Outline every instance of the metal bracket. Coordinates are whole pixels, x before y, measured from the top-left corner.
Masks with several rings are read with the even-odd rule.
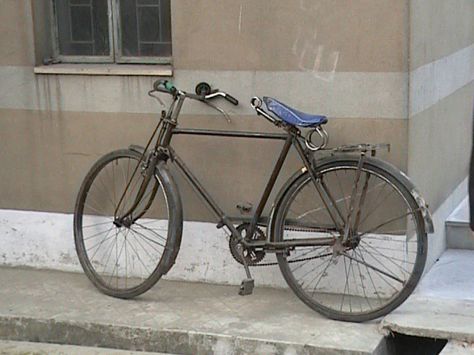
[[[241,203],[236,206],[236,207],[240,212],[242,214],[250,214],[253,208],[253,206],[251,203],[245,202],[246,203]]]

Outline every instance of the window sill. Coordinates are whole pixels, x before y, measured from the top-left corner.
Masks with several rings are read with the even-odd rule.
[[[34,73],[39,74],[75,75],[102,75],[109,76],[107,75],[116,76],[158,76],[171,77],[173,74],[173,69],[171,65],[144,65],[122,64],[66,64],[62,63],[60,64],[55,64],[38,66],[34,68]]]

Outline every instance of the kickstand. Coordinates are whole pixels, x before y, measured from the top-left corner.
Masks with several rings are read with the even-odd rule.
[[[254,285],[254,281],[251,275],[249,267],[247,262],[243,254],[243,249],[241,245],[238,245],[238,251],[240,255],[239,255],[243,263],[247,278],[242,281],[240,287],[239,291],[239,295],[243,296],[252,294],[253,292]]]

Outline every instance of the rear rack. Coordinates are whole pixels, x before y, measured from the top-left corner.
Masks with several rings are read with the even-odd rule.
[[[373,144],[365,143],[349,145],[344,145],[334,148],[327,148],[322,150],[324,151],[336,153],[347,153],[356,152],[365,153],[370,152],[371,156],[375,156],[377,150],[386,149],[389,153],[391,148],[390,144],[386,143]]]

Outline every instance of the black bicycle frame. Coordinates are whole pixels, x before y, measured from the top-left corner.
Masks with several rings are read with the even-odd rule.
[[[217,228],[227,227],[233,235],[246,246],[261,247],[268,249],[285,249],[298,246],[319,245],[329,245],[334,242],[334,238],[312,238],[297,240],[290,240],[282,242],[268,241],[256,241],[246,242],[231,222],[237,219],[227,216],[200,182],[170,145],[171,140],[173,135],[191,135],[258,139],[275,140],[283,140],[284,144],[259,202],[251,218],[249,227],[246,235],[253,235],[261,217],[263,211],[291,147],[295,147],[307,170],[312,172],[311,163],[299,139],[301,135],[298,128],[291,126],[284,127],[286,133],[279,134],[275,133],[250,132],[219,130],[197,129],[186,129],[176,128],[177,120],[184,98],[180,97],[174,102],[158,136],[156,149],[168,152],[171,160],[186,178],[193,188],[202,198],[218,219]],[[330,198],[330,205],[335,206],[334,201]],[[331,211],[328,205],[324,202],[329,211]],[[313,181],[317,180],[316,176],[313,176]]]

